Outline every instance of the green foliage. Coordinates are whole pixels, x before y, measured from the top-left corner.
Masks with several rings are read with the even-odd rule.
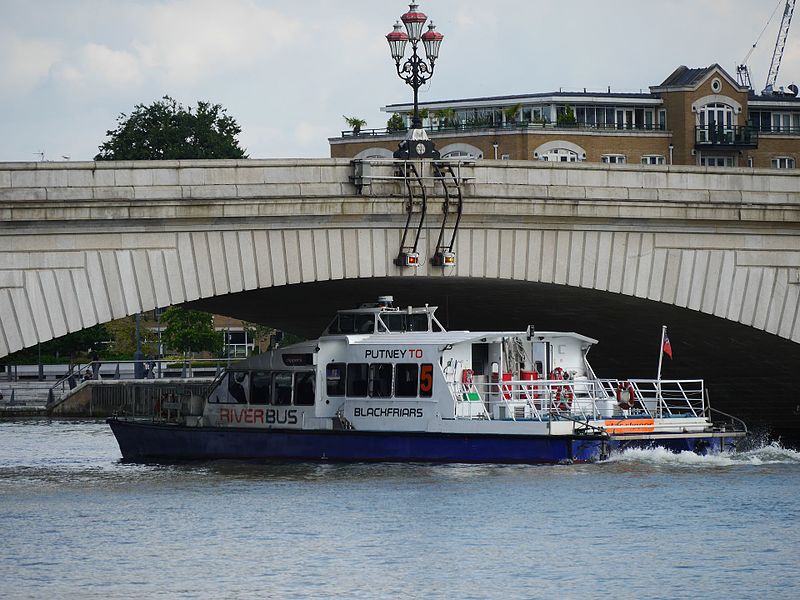
[[[213,329],[213,316],[204,312],[188,310],[180,307],[173,306],[162,314],[160,321],[164,329],[162,333],[162,341],[168,348],[185,352],[196,352],[207,351],[218,354],[222,351],[223,337]]]
[[[505,117],[507,123],[515,123],[516,121],[522,106],[520,102],[514,105],[503,109],[503,113]]]
[[[116,129],[107,131],[108,140],[99,147],[100,152],[95,156],[95,160],[155,160],[248,158],[244,150],[240,147],[236,137],[241,131],[240,127],[221,105],[198,101],[196,109],[185,108],[168,95],[148,106],[137,104],[130,116],[123,113],[118,117]]]
[[[40,348],[36,346],[19,351],[4,359],[3,362],[10,364],[18,364],[37,363],[40,352],[44,363],[59,362],[64,362],[64,358],[75,357],[79,355],[87,355],[93,348],[99,352],[108,341],[110,336],[105,326],[101,324],[42,343]]]
[[[342,115],[347,124],[352,130],[354,134],[360,133],[361,128],[367,124],[366,121],[357,117],[349,117]]]
[[[563,111],[558,114],[557,119],[557,126],[573,126],[577,124],[577,121],[574,113],[572,107],[566,106]]]
[[[399,113],[395,113],[388,119],[386,127],[388,132],[392,132],[405,131],[407,128],[404,119]]]
[[[110,350],[116,355],[131,358],[136,350],[136,335],[135,316],[129,316],[108,323],[106,326],[112,339]],[[145,356],[154,356],[158,354],[158,344],[157,333],[151,331],[147,328],[140,324],[140,337],[141,349]]]
[[[434,115],[438,120],[440,128],[447,127],[458,127],[459,125],[457,114],[455,110],[451,108],[444,109],[435,110]]]

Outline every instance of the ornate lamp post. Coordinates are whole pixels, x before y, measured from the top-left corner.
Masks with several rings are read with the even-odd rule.
[[[402,26],[398,20],[393,29],[386,37],[389,44],[392,57],[395,61],[398,76],[413,88],[414,108],[411,128],[406,139],[401,143],[399,148],[394,154],[395,158],[438,158],[439,154],[423,129],[418,106],[418,89],[432,77],[435,63],[444,36],[436,31],[434,24],[430,23],[426,32],[421,33],[428,17],[418,10],[418,4],[412,2],[409,6],[409,11],[400,17],[407,31],[402,31]],[[406,46],[410,41],[412,50],[410,58],[403,62]],[[420,41],[424,47],[427,61],[418,55],[418,48]]]

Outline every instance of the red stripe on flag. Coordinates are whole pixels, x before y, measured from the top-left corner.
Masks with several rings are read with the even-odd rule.
[[[671,360],[673,358],[672,354],[671,343],[665,331],[663,343],[662,350]]]

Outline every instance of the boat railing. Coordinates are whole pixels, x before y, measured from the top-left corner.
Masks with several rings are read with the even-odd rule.
[[[568,415],[583,420],[624,417],[668,418],[673,417],[704,417],[707,412],[703,380],[667,380],[633,379],[625,381],[614,379],[592,379],[580,378],[565,380],[505,380],[501,382],[450,383],[451,392],[455,401],[455,418],[525,420],[550,420],[555,417]],[[631,407],[625,408],[618,403],[618,390],[629,385],[633,390],[635,401]]]
[[[703,380],[630,379],[629,380],[603,379],[601,383],[608,394],[616,398],[619,391],[628,385],[634,390],[636,403],[627,411],[632,415],[638,415],[658,418],[681,417],[703,417],[706,413],[706,401]]]
[[[570,415],[584,420],[595,419],[604,414],[611,416],[609,403],[613,401],[600,381],[583,378],[571,380],[505,380],[501,383],[497,382],[477,382],[467,385],[459,383],[450,383],[451,391],[455,400],[455,418],[496,418],[512,420],[549,420],[555,415]]]

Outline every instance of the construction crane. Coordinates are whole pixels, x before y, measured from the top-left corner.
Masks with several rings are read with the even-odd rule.
[[[796,0],[786,0],[784,11],[768,75],[765,87],[761,94],[770,94],[774,93],[774,87],[776,83],[779,70],[785,47],[789,29],[792,18]]]
[[[783,54],[786,40],[795,4],[795,0],[787,0],[784,7],[784,13],[775,48],[769,75],[765,89],[763,93],[771,93],[776,81],[778,71]],[[748,88],[752,89],[750,71],[747,62],[767,29],[775,16],[783,0],[778,0],[772,13],[745,57],[737,67],[737,79],[739,84]]]

